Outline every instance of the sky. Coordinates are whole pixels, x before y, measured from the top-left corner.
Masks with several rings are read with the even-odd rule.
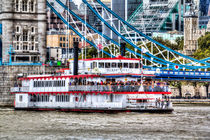
[[[82,2],[82,0],[73,0],[71,1],[75,2],[76,5],[77,3],[78,7]]]

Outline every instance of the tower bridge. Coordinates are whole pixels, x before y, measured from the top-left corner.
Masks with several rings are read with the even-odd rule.
[[[52,12],[56,14],[68,28],[72,30],[81,38],[83,42],[86,42],[97,49],[99,54],[108,56],[109,57],[117,57],[120,53],[121,44],[124,42],[131,46],[125,48],[127,54],[133,58],[143,58],[142,64],[143,63],[145,69],[160,69],[160,72],[156,76],[163,79],[193,80],[208,81],[210,76],[208,71],[210,67],[209,58],[198,60],[171,49],[148,36],[125,20],[119,16],[99,0],[82,0],[85,8],[91,10],[101,23],[102,28],[107,28],[110,32],[110,34],[99,31],[88,23],[86,20],[86,15],[82,17],[73,11],[64,3],[60,0],[36,0],[28,2],[28,9],[24,9],[23,2],[21,7],[20,1],[14,1],[13,5],[12,2],[0,1],[0,2],[10,6],[17,6],[12,9],[6,9],[2,8],[1,13],[1,20],[3,27],[2,41],[3,55],[3,65],[30,65],[27,63],[5,63],[9,60],[8,55],[13,53],[8,51],[12,44],[12,50],[14,54],[11,59],[13,60],[18,58],[19,56],[34,53],[36,57],[43,60],[35,61],[30,62],[44,62],[45,49],[44,40],[45,33],[44,33],[46,25],[46,14],[44,13],[45,7],[45,2]],[[28,39],[24,42],[24,36],[18,41],[18,29],[25,31],[27,30]],[[13,21],[9,20],[5,14],[5,10],[12,14]],[[16,30],[15,32],[10,28],[6,24],[15,26]],[[65,17],[61,12],[61,8],[68,14]],[[178,1],[174,1],[171,5],[173,7],[177,5]],[[135,13],[136,12],[142,11],[141,4]],[[96,8],[101,5],[101,9],[99,12]],[[98,39],[95,39],[94,34],[98,34]],[[29,20],[30,15],[33,16],[33,20]],[[40,64],[42,63],[30,63],[31,65]],[[25,12],[25,16],[21,16],[22,12]],[[33,40],[33,35],[32,30],[34,30],[34,40]],[[135,12],[130,18],[134,18]],[[13,35],[16,39],[13,43]],[[5,55],[6,49],[9,53]],[[31,60],[36,58],[28,57]],[[117,39],[112,37],[117,35]],[[167,15],[171,13],[170,9]],[[29,23],[31,28],[29,30]],[[53,1],[54,5],[51,5]],[[164,17],[161,21],[164,21]],[[82,29],[80,28],[82,23]],[[10,31],[6,31],[7,28]],[[104,46],[101,48],[98,46]],[[37,46],[38,50],[35,50]],[[25,48],[28,51],[24,51]]]

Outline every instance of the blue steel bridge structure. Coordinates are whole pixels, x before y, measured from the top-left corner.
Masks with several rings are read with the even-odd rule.
[[[115,13],[102,2],[99,0],[81,0],[85,6],[85,12],[88,7],[94,14],[95,14],[102,24],[102,28],[108,30],[108,33],[103,31],[101,32],[96,29],[89,24],[86,20],[86,16],[82,18],[71,10],[68,6],[63,3],[59,0],[47,0],[46,2],[51,11],[57,15],[67,27],[69,29],[75,32],[82,40],[85,44],[85,42],[96,48],[101,55],[106,55],[109,57],[116,57],[120,55],[120,50],[122,43],[130,44],[128,45],[130,46],[125,48],[126,54],[133,58],[141,58],[143,67],[147,69],[156,71],[156,79],[167,80],[184,80],[204,82],[210,82],[210,71],[208,71],[210,68],[210,57],[202,60],[198,60],[171,49],[148,36],[141,31],[137,29]],[[63,14],[59,12],[61,8],[67,12],[67,16],[63,16]],[[100,12],[96,9],[99,4],[102,8],[102,12]],[[117,36],[117,38],[113,39],[113,36]],[[82,29],[80,28],[82,23]],[[55,4],[50,4],[53,2]]]
[[[89,24],[85,19],[83,19],[75,13],[66,5],[59,0],[47,0],[47,6],[65,23],[67,27],[75,32],[83,41],[88,43],[95,48],[100,52],[109,56],[110,57],[117,57],[120,53],[120,48],[123,42],[127,43],[130,47],[125,48],[127,54],[131,57],[138,58],[142,58],[143,67],[152,70],[156,70],[156,79],[167,80],[186,80],[195,81],[210,82],[210,72],[206,71],[210,68],[210,57],[202,60],[198,60],[171,49],[164,45],[156,41],[134,27],[115,13],[102,2],[99,0],[92,0],[88,1],[86,0],[82,0],[85,5],[85,8],[89,8],[97,17],[101,22],[104,28],[108,29],[110,34],[108,34],[105,32],[101,32],[96,29]],[[61,7],[69,14],[65,17],[60,13],[59,13]],[[97,9],[96,4],[102,6],[102,12],[99,12]],[[78,23],[84,27],[80,30]],[[113,39],[113,36],[117,36],[119,39]],[[51,6],[51,2],[55,2],[57,3]],[[99,46],[103,46],[102,50]],[[117,22],[119,24],[113,24]],[[134,35],[136,36],[131,36],[131,34]]]

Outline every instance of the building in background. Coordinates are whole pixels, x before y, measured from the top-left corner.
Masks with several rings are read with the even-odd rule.
[[[202,29],[206,29],[207,27],[207,25],[210,19],[210,0],[200,0],[199,7],[199,28]]]
[[[142,2],[142,0],[112,0],[112,4],[111,2],[112,7],[111,7],[113,11],[117,14],[122,18],[126,20],[130,17]]]
[[[182,0],[143,0],[142,4],[138,7],[134,13],[128,18],[128,22],[141,31],[150,36],[151,36],[153,32],[164,32],[176,30],[181,32],[182,30],[183,32],[183,14],[185,10],[185,4],[186,2]]]
[[[153,37],[160,37],[164,39],[164,40],[168,40],[172,43],[176,43],[176,39],[178,38],[182,38],[183,36],[183,34],[177,31],[171,31],[164,33],[158,32],[154,32],[152,36]]]
[[[6,63],[10,62],[9,51],[12,47],[13,52],[11,57],[13,62],[32,62],[30,63],[37,62],[45,62],[46,54],[46,1],[44,0],[0,0],[1,7],[0,20],[2,24],[2,62]]]
[[[57,15],[50,10],[50,8],[47,8],[47,30],[48,32],[55,31],[59,31],[63,32],[67,27],[60,19]],[[77,15],[81,16],[81,14],[78,9],[78,6],[73,2],[69,0],[61,0],[61,2],[68,6],[68,8],[75,12]],[[60,10],[57,12],[61,13],[62,16],[67,19],[68,13],[68,12],[63,9],[65,8],[63,8],[56,2],[52,2],[50,3],[51,5],[57,7],[55,8]],[[68,18],[71,23],[71,17],[68,17]]]
[[[199,27],[199,23],[198,14],[196,9],[197,7],[192,2],[190,5],[190,9],[185,13],[184,20],[184,48],[183,50],[184,54],[189,55],[187,56],[192,56],[194,53],[198,48],[198,38],[202,36],[203,35],[205,35],[206,29],[201,29],[201,30],[197,27]]]
[[[74,31],[68,30],[70,31],[59,32],[55,32],[47,35],[47,46],[49,54],[48,59],[48,60],[57,61],[62,61],[64,62],[65,60],[73,58],[73,42],[81,42],[81,41],[80,37],[73,32]],[[81,49],[81,46],[80,47]]]
[[[83,3],[79,6],[79,9],[81,13],[80,17],[81,16],[83,15],[83,19],[85,20],[85,18],[87,22],[96,29],[101,32],[102,32],[103,28],[102,30],[102,24],[100,20],[87,6]],[[100,4],[96,3],[93,6],[92,2],[90,2],[91,6],[100,13],[102,14],[102,8]],[[103,0],[105,1],[101,1],[105,4],[109,7],[110,7],[110,0]]]

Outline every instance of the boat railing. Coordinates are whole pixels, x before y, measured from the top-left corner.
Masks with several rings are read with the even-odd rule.
[[[13,92],[28,92],[29,91],[29,87],[12,87],[10,91]]]
[[[133,103],[127,102],[127,107],[130,108],[134,107],[134,108],[138,107],[136,108],[154,108],[165,109],[172,108],[172,102],[164,100],[165,101],[158,102],[160,103],[156,102],[149,102],[135,103],[137,102]]]
[[[170,88],[167,86],[154,86],[156,87],[149,86],[145,86],[129,85],[72,85],[70,86],[69,87],[69,91],[93,91],[110,92],[170,92]]]

